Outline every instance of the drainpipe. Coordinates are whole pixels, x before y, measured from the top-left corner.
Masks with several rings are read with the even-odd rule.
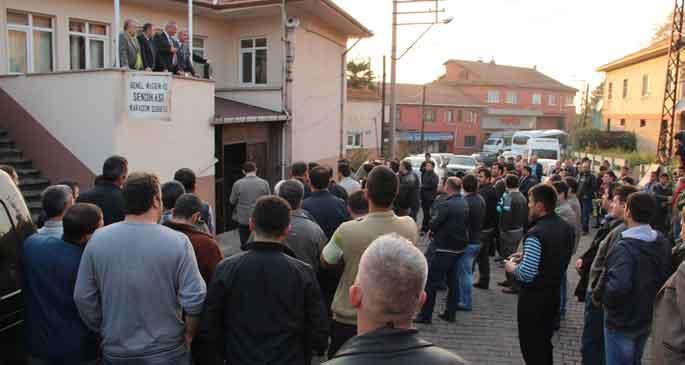
[[[193,28],[193,0],[188,0],[188,46],[189,52],[190,62],[192,65],[193,47],[193,37],[194,33]]]
[[[346,57],[349,52],[362,40],[359,37],[352,46],[348,48],[342,53],[341,58],[341,76],[340,113],[339,148],[339,158],[343,160],[345,151],[344,144],[344,120],[345,116],[344,113],[346,102]]]
[[[288,163],[288,158],[286,154],[290,155],[292,152],[292,148],[291,144],[292,138],[291,134],[292,124],[291,115],[289,105],[288,85],[289,79],[288,73],[290,68],[289,69],[288,51],[290,47],[290,42],[288,38],[288,30],[286,26],[288,15],[287,17],[286,0],[282,0],[281,7],[282,45],[283,43],[282,52],[283,62],[281,82],[282,112],[287,116],[287,120],[283,123],[281,133],[282,137],[281,144],[281,178],[286,179],[286,166]]]
[[[120,0],[114,0],[114,23],[113,21],[115,31],[112,32],[114,40],[114,61],[115,59],[114,65],[115,69],[120,67],[119,46],[119,39],[118,35],[121,30],[120,21]]]

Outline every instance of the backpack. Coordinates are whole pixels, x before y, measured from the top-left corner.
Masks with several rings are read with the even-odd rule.
[[[666,282],[657,295],[654,309],[653,326],[653,363],[661,365],[680,364],[685,364],[685,265],[681,265],[678,269]]]

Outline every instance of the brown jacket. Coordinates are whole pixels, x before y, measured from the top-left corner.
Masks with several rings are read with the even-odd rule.
[[[653,364],[658,365],[676,365],[685,364],[685,264],[681,264],[678,269],[666,282],[657,295],[654,310],[653,351]]]
[[[224,258],[216,240],[210,235],[199,230],[193,225],[167,221],[164,225],[174,230],[184,233],[189,239],[193,247],[201,275],[208,285],[211,281],[218,263]]]

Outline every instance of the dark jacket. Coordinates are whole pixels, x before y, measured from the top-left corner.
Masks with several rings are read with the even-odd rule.
[[[304,178],[300,177],[293,177],[293,179],[295,179],[299,181],[303,184],[304,189],[304,193],[303,200],[309,198],[309,197],[311,194],[311,189],[309,185]]]
[[[527,177],[522,177],[520,181],[519,191],[521,192],[526,199],[528,199],[528,193],[531,188],[538,184],[538,179],[531,175]]]
[[[671,207],[670,203],[672,198],[673,192],[671,186],[664,186],[659,183],[654,186],[652,190],[652,195],[654,196],[657,206],[651,221],[651,225],[657,230],[665,234],[667,234],[670,227],[670,215]]]
[[[541,244],[541,248],[540,261],[537,274],[531,283],[522,283],[522,290],[555,290],[559,292],[563,274],[568,266],[572,253],[575,241],[575,232],[574,228],[555,213],[551,213],[533,222],[524,239],[524,241],[529,237],[536,237]]]
[[[575,290],[575,294],[579,301],[583,302],[586,297],[589,281],[590,269],[599,249],[600,244],[608,235],[612,230],[622,223],[622,220],[618,220],[613,217],[608,216],[603,223],[597,232],[590,246],[579,258],[582,259],[583,263],[579,271],[580,278],[577,286]]]
[[[468,215],[469,237],[470,243],[479,242],[486,211],[486,204],[483,198],[477,193],[465,195],[465,199],[468,205]]]
[[[143,60],[144,68],[149,68],[153,70],[155,69],[156,62],[155,61],[155,54],[156,56],[155,48],[153,43],[153,39],[148,40],[142,33],[137,36],[140,45],[142,58]]]
[[[395,203],[396,207],[403,210],[410,209],[418,209],[419,205],[419,190],[420,188],[418,178],[413,172],[410,172],[405,175],[399,175],[400,185],[398,194]]]
[[[421,196],[421,201],[428,203],[433,201],[437,192],[438,187],[439,183],[439,178],[433,170],[429,172],[425,171],[422,173],[421,184],[421,190],[420,188]]]
[[[308,211],[324,232],[329,240],[337,228],[344,222],[349,220],[350,216],[345,203],[342,199],[337,198],[328,191],[317,191],[311,193],[310,197],[303,202],[303,209]]]
[[[173,58],[174,54],[170,52],[172,46],[178,49],[180,45],[173,37],[170,41],[164,32],[160,32],[154,35],[153,41],[156,52],[156,66],[155,71],[161,71],[176,72],[177,65],[173,65]]]
[[[462,251],[469,243],[469,223],[468,219],[469,211],[469,207],[467,202],[460,194],[455,194],[436,204],[435,209],[432,210],[432,215],[430,223],[430,229],[433,234],[433,243],[437,249],[453,251]]]
[[[181,44],[178,53],[178,70],[182,72],[186,72],[192,74],[190,75],[196,76],[196,72],[194,68],[193,62],[200,64],[206,64],[207,60],[197,54],[193,53],[191,58],[190,51],[185,44]],[[190,61],[192,57],[192,62]]]
[[[354,337],[346,342],[331,360],[325,363],[329,365],[382,365],[386,364],[399,365],[416,365],[420,364],[431,365],[452,365],[467,364],[462,358],[431,343],[420,339],[416,329],[407,329],[381,328],[369,333]]]
[[[125,217],[125,206],[123,194],[121,188],[109,182],[101,182],[93,187],[91,190],[79,194],[78,203],[91,203],[97,205],[103,211],[104,224],[107,225],[118,222],[123,221]]]
[[[310,364],[312,352],[323,353],[328,345],[328,320],[315,274],[310,266],[294,257],[294,253],[286,246],[274,243],[250,242],[246,251],[226,259],[219,264],[214,278],[208,290],[201,326],[201,340],[209,342],[210,352],[217,354],[229,364]]]
[[[608,256],[606,273],[607,277],[606,284],[602,298],[602,303],[605,310],[606,326],[611,329],[627,333],[639,335],[649,331],[652,319],[654,300],[659,290],[671,274],[671,246],[669,241],[661,234],[651,230],[648,226],[641,226],[652,232],[648,234],[636,233],[636,229],[629,229],[623,232],[621,238]]]
[[[513,191],[504,194],[498,206],[498,212],[500,213],[499,222],[499,230],[503,232],[519,229],[526,229],[528,222],[528,204],[526,199],[521,192]]]
[[[541,164],[538,162],[534,163],[536,164],[531,164],[531,166],[532,174],[539,180],[541,179],[544,173],[542,164]]]
[[[497,227],[498,219],[497,207],[499,199],[498,193],[492,184],[485,184],[481,185],[479,193],[484,200],[486,205],[485,210],[485,214],[484,221],[482,229],[485,230],[491,229]]]
[[[598,189],[597,178],[590,172],[586,172],[584,173],[580,173],[578,179],[578,185],[577,196],[580,200],[593,198]]]
[[[206,233],[199,230],[194,225],[179,223],[170,221],[163,224],[168,227],[185,234],[189,239],[193,247],[199,270],[206,283],[209,283],[213,277],[216,267],[223,258],[223,255],[214,237]]]

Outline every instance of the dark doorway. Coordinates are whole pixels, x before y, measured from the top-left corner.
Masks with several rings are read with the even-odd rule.
[[[230,193],[235,182],[244,176],[242,169],[243,165],[246,161],[247,155],[247,143],[240,143],[236,144],[223,145],[223,173],[224,178],[223,183],[222,205],[225,213],[224,218],[224,231],[229,231],[237,228],[237,223],[233,221],[232,216],[233,210],[229,202]]]

